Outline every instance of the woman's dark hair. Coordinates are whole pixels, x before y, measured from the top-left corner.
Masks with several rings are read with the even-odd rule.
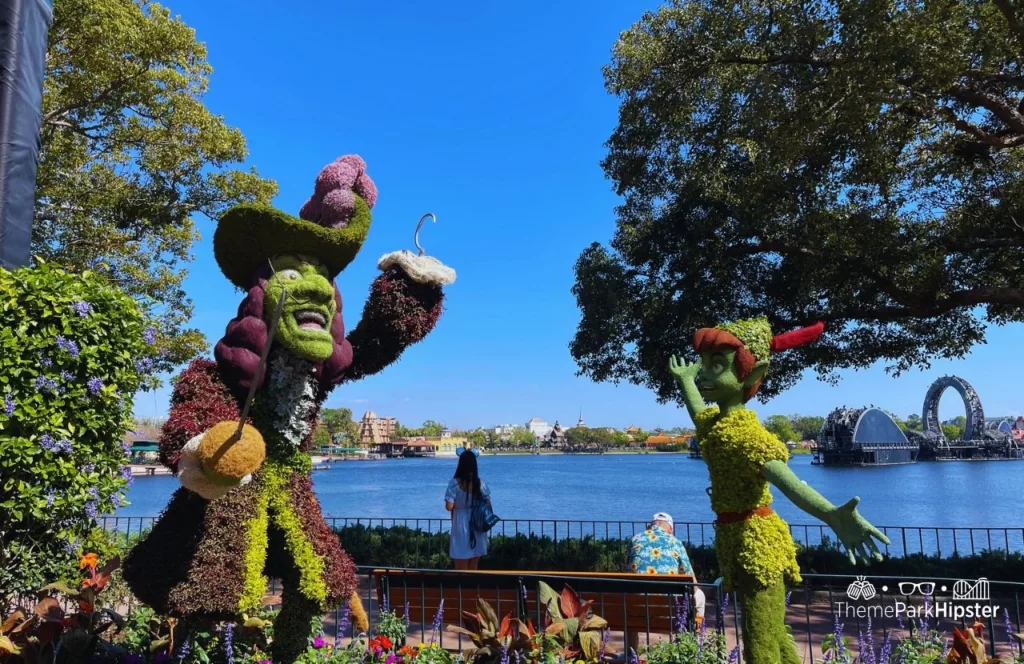
[[[454,477],[464,486],[468,486],[472,487],[473,497],[478,500],[482,498],[481,489],[481,483],[479,475],[476,454],[467,449],[460,455]]]

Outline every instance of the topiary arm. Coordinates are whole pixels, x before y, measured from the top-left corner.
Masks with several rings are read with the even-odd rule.
[[[190,440],[203,433],[219,422],[226,420],[238,421],[240,415],[237,403],[221,377],[217,363],[206,359],[196,359],[174,381],[169,417],[164,425],[159,445],[161,462],[177,473],[181,451]]]
[[[882,556],[872,538],[877,539],[885,544],[889,544],[889,539],[860,515],[856,508],[859,503],[859,498],[855,497],[840,507],[834,505],[823,496],[799,478],[788,466],[785,461],[773,460],[767,462],[762,468],[762,476],[774,485],[796,505],[804,511],[829,525],[847,549],[848,557],[854,565],[859,557],[866,565],[872,557],[880,561]]]
[[[397,360],[407,347],[423,339],[434,327],[442,312],[443,295],[442,286],[454,282],[455,273],[431,257],[417,256],[405,251],[387,255],[380,260],[379,267],[384,271],[373,283],[359,323],[346,337],[352,348],[352,363],[341,380],[345,382],[354,381],[379,372]]]

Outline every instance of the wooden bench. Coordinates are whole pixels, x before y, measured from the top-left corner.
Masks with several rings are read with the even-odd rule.
[[[491,571],[441,571],[377,569],[373,572],[379,606],[388,606],[401,613],[407,608],[412,632],[429,630],[443,599],[442,626],[462,624],[462,611],[477,612],[476,602],[479,597],[489,603],[499,617],[510,614],[538,625],[542,623],[544,611],[540,603],[537,590],[539,581],[544,581],[558,592],[568,583],[584,600],[594,600],[592,611],[607,620],[611,631],[626,634],[669,634],[677,632],[678,608],[685,603],[689,608],[688,629],[693,627],[692,576],[656,576],[622,573]],[[412,634],[429,639],[429,634]]]

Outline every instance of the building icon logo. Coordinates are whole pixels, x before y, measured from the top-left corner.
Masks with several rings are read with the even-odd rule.
[[[976,581],[958,580],[953,587],[953,600],[983,600],[988,601],[990,598],[990,588],[989,581],[985,578],[980,578]]]
[[[855,580],[848,586],[847,591],[848,598],[856,600],[859,599],[870,600],[876,596],[876,590],[873,584],[869,581],[867,581],[865,576],[857,576]]]

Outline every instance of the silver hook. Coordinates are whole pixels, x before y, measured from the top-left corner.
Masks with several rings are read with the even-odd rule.
[[[421,228],[426,220],[429,218],[436,224],[436,216],[432,213],[426,213],[419,221],[416,228],[414,236],[414,241],[415,245],[419,251],[418,255],[422,256],[425,255],[425,251],[419,243],[419,235]]]

